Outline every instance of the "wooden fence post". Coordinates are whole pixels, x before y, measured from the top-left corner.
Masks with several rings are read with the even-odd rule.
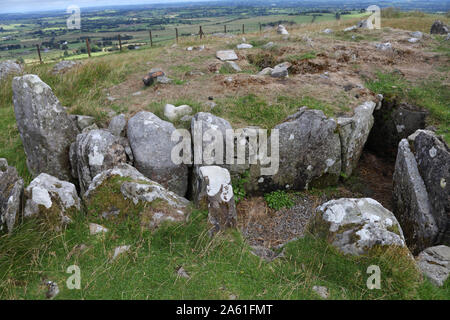
[[[38,54],[40,63],[42,64],[43,63],[41,55],[40,48],[39,44],[36,44]]]
[[[226,35],[227,31],[227,27],[228,26],[224,25],[224,32]]]
[[[245,26],[243,23],[242,28],[242,34],[245,34]]]
[[[90,39],[86,38],[86,45],[88,53],[88,56],[91,57],[91,51],[90,47],[89,40]]]
[[[151,29],[150,31],[149,29],[150,42],[151,48],[153,46],[152,33]]]
[[[259,30],[261,34],[262,32],[262,25],[263,24],[259,23]]]
[[[178,44],[178,28],[175,28],[176,34],[176,41]]]
[[[119,33],[118,38],[120,51],[122,51],[122,48],[121,37]]]
[[[203,33],[202,26],[199,26],[199,31],[200,39],[204,38],[203,37]]]

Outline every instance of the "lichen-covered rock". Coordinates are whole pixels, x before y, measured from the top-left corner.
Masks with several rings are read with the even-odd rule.
[[[61,74],[66,72],[73,68],[78,66],[81,63],[71,60],[63,60],[54,65],[53,69],[52,70],[53,74]]]
[[[216,56],[219,60],[224,61],[229,61],[238,60],[238,57],[234,51],[235,50],[222,50],[216,52]]]
[[[123,113],[112,118],[109,124],[108,129],[112,134],[119,137],[120,136],[125,136],[127,123],[126,117]]]
[[[206,199],[208,211],[208,220],[212,227],[212,233],[236,226],[237,216],[233,190],[231,183],[231,177],[229,172],[227,169],[217,166],[203,166],[198,168],[196,179],[196,187],[194,193],[194,198],[198,204]]]
[[[443,245],[438,246],[430,247],[421,252],[417,258],[417,264],[419,268],[428,279],[437,286],[443,286],[450,274],[450,247]]]
[[[142,226],[147,228],[154,229],[161,225],[164,222],[184,222],[187,218],[189,214],[189,201],[173,192],[167,190],[161,185],[147,178],[133,167],[127,164],[121,164],[114,168],[102,172],[95,177],[83,197],[84,198],[90,215],[99,216],[114,209],[118,213],[115,218],[119,219],[129,215],[135,214],[140,216]]]
[[[362,198],[358,199],[346,198],[329,201],[316,208],[316,216],[312,217],[308,225],[308,230],[313,234],[321,238],[325,239],[331,244],[345,253],[356,255],[366,254],[373,246],[385,246],[406,247],[402,230],[397,220],[393,214],[376,201],[370,198]]]
[[[177,107],[171,104],[166,104],[164,108],[164,116],[171,121],[177,120],[183,116],[188,115],[192,113],[192,109],[190,106],[186,105],[181,105]]]
[[[9,75],[14,74],[19,74],[23,72],[23,69],[21,65],[12,60],[8,60],[0,62],[0,81],[5,78]]]
[[[447,144],[435,135],[435,133],[427,130],[419,130],[409,138],[417,163],[418,170],[424,182],[428,195],[429,200],[431,205],[432,213],[439,230],[434,244],[441,244],[450,245],[450,150]]]
[[[94,130],[84,133],[78,135],[76,141],[72,145],[70,149],[70,157],[74,178],[78,178],[80,187],[82,193],[86,191],[93,178],[102,171],[113,168],[118,164],[126,162],[126,154],[124,148],[119,142],[119,138],[110,133],[109,131],[101,129],[102,130]]]
[[[35,176],[43,172],[57,177],[63,180],[70,180],[71,176],[69,158],[69,151],[70,145],[76,138],[78,130],[73,122],[67,114],[54,94],[49,86],[43,82],[37,75],[27,75],[14,78],[12,85],[13,91],[14,109],[18,128],[24,147],[27,158],[27,165],[30,172]]]
[[[25,200],[24,217],[36,217],[43,220],[47,223],[49,227],[59,230],[63,226],[71,222],[73,214],[80,209],[80,200],[75,187],[72,183],[60,180],[52,176],[42,172],[38,177],[37,176],[24,191]]]
[[[8,166],[7,160],[2,158],[0,161],[0,231],[6,230],[11,233],[16,223],[18,217],[21,211],[22,198],[24,185],[24,181],[19,176],[16,169],[14,167]]]
[[[411,151],[407,140],[403,139],[399,144],[398,153],[395,166],[395,171],[393,177],[393,196],[394,212],[402,227],[408,246],[414,254],[425,248],[434,244],[438,232],[438,228],[433,214],[426,187],[417,167],[416,159]]]
[[[342,171],[348,176],[350,176],[357,165],[368,137],[374,121],[373,114],[376,104],[370,100],[355,109],[353,117],[349,118],[338,118],[337,122],[339,126],[339,133],[342,151]]]
[[[298,112],[291,116],[284,122],[273,128],[279,130],[279,168],[277,173],[272,176],[268,176],[258,177],[258,188],[264,191],[268,191],[280,189],[286,189],[303,190],[312,187],[328,186],[337,183],[340,175],[341,165],[341,147],[339,135],[337,131],[337,124],[335,120],[327,118],[321,110],[311,110],[303,106]]]
[[[84,129],[89,127],[95,124],[95,118],[90,116],[78,115],[69,115],[69,116],[75,124],[79,131],[83,131]]]
[[[128,137],[133,154],[136,168],[148,178],[161,184],[166,188],[182,196],[186,195],[188,180],[188,169],[186,164],[175,164],[172,160],[171,155],[172,149],[176,146],[177,142],[172,141],[171,136],[175,129],[172,123],[162,120],[152,113],[143,111],[138,113],[129,120],[127,130]]]
[[[447,34],[449,33],[449,29],[447,25],[445,25],[442,21],[438,20],[436,20],[432,25],[430,30],[430,34]]]

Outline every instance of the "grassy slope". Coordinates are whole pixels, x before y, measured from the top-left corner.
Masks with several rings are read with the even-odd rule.
[[[441,289],[434,288],[428,281],[421,282],[420,277],[411,264],[402,254],[395,250],[382,254],[374,252],[372,256],[356,258],[342,255],[327,244],[309,237],[289,244],[283,257],[268,264],[253,255],[237,231],[217,235],[213,240],[207,235],[206,212],[194,212],[188,224],[163,227],[153,234],[140,230],[138,217],[131,217],[119,224],[103,223],[112,231],[103,236],[88,236],[87,219],[81,213],[70,228],[61,234],[51,234],[40,231],[38,226],[32,222],[25,224],[11,236],[0,239],[0,299],[28,298],[39,299],[46,297],[43,281],[50,280],[58,282],[61,292],[57,299],[229,299],[232,294],[239,299],[315,299],[319,298],[312,290],[313,285],[326,285],[330,290],[330,299],[450,299],[450,281]],[[81,290],[68,290],[65,283],[69,275],[65,270],[74,263],[81,268]],[[366,286],[368,275],[366,271],[369,265],[378,265],[381,269],[381,290],[368,290]],[[131,250],[113,262],[111,258],[114,247],[119,245],[131,245]],[[89,247],[80,254],[69,255],[73,248],[81,243]],[[190,279],[177,277],[176,270],[181,266],[188,272]]]
[[[206,236],[205,213],[197,212],[186,226],[174,226],[160,229],[154,235],[141,231],[136,220],[132,218],[126,223],[115,225],[101,222],[113,231],[103,238],[88,236],[87,218],[81,213],[74,224],[65,232],[60,234],[49,234],[42,231],[32,222],[22,226],[10,237],[3,236],[0,240],[0,298],[44,298],[44,290],[40,282],[44,279],[56,280],[62,291],[58,298],[227,298],[232,294],[240,298],[282,298],[303,299],[318,298],[311,290],[313,285],[324,285],[330,288],[332,299],[400,299],[405,298],[450,299],[450,281],[442,289],[436,289],[427,281],[421,282],[414,271],[403,261],[399,261],[395,252],[376,257],[356,258],[342,256],[329,246],[309,237],[292,243],[288,246],[285,258],[269,263],[264,262],[249,253],[248,248],[237,231],[222,235],[211,240]],[[121,82],[129,75],[138,71],[138,65],[145,61],[158,57],[162,48],[149,49],[94,58],[77,71],[60,76],[51,75],[49,65],[28,67],[28,72],[37,74],[52,87],[63,105],[68,106],[71,112],[96,116],[101,123],[105,118],[105,102],[103,89]],[[0,157],[6,157],[29,182],[22,145],[16,128],[11,96],[11,78],[0,84]],[[265,126],[270,127],[294,108],[292,101],[281,98],[275,114],[258,97],[250,96],[234,101],[228,101],[227,107],[216,111],[231,120],[241,118]],[[432,111],[434,120],[448,125],[448,92],[440,91],[439,86],[431,85],[431,92],[420,86],[408,90],[410,99],[416,98]],[[371,264],[381,265],[382,273],[382,291],[369,291],[364,284],[367,278],[366,269]],[[80,265],[82,272],[82,290],[69,290],[65,288],[66,268],[72,264]],[[132,244],[132,251],[118,261],[110,263],[112,248],[123,244]],[[411,84],[399,85],[398,81],[389,77],[384,80],[380,74],[381,81],[372,83],[379,92],[396,86],[402,88]],[[90,247],[83,255],[66,258],[74,246],[83,243]],[[178,266],[183,266],[191,276],[190,280],[176,277],[175,270]],[[309,101],[311,105],[327,110],[319,101]],[[149,105],[149,109],[160,110],[161,106]]]

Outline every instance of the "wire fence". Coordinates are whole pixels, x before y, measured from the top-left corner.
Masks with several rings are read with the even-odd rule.
[[[113,36],[109,48],[104,47],[100,53],[92,52],[92,46],[102,41],[101,38],[95,41],[95,37],[83,37],[79,46],[85,47],[87,56],[90,57],[97,55],[103,55],[108,53],[112,53],[116,51],[122,51],[126,48],[131,48],[136,49],[142,47],[158,47],[173,41],[176,43],[190,38],[194,40],[207,38],[215,35],[225,37],[228,35],[244,35],[248,33],[265,32],[267,27],[274,27],[278,25],[274,23],[256,23],[252,24],[223,24],[188,26],[182,28],[176,27],[169,29],[160,30],[136,31],[132,31],[117,33],[117,36]],[[79,54],[63,57],[52,57],[41,50],[41,45],[36,43],[36,54],[37,60],[29,62],[29,64],[50,63],[77,56],[84,58],[84,56]],[[127,39],[126,35],[134,33],[133,39]],[[83,40],[86,43],[83,45]]]

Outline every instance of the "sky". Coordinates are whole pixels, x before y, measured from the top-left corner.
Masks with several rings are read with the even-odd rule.
[[[133,4],[144,4],[159,3],[180,2],[206,1],[208,0],[127,0],[129,1],[123,0],[0,0],[0,13],[11,13],[39,11],[65,9],[71,5],[76,5],[80,7],[86,7],[107,6]]]

